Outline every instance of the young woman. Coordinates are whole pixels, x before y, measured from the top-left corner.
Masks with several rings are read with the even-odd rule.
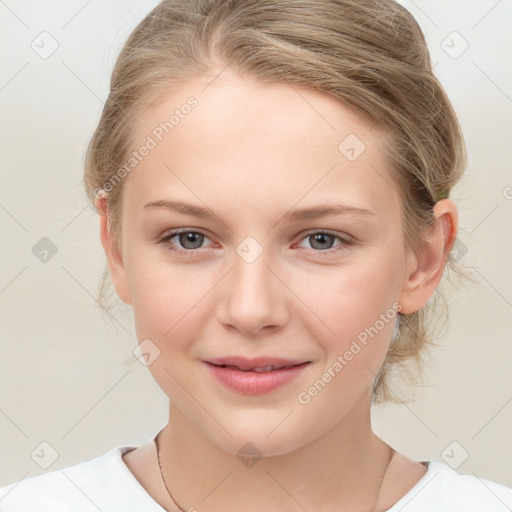
[[[388,386],[390,372],[418,356],[430,340],[425,315],[445,271],[457,268],[450,254],[457,234],[457,209],[449,195],[465,167],[463,141],[453,109],[432,71],[424,37],[410,13],[392,1],[166,0],[159,5],[134,29],[117,62],[104,112],[89,147],[84,180],[87,194],[100,216],[101,239],[108,261],[108,271],[120,299],[133,307],[141,357],[169,399],[169,421],[148,443],[138,447],[121,446],[102,456],[66,469],[27,479],[1,490],[1,511],[194,511],[208,512],[375,511],[503,511],[512,508],[512,490],[493,482],[459,474],[441,462],[412,460],[394,450],[371,430],[370,406],[394,398]]]

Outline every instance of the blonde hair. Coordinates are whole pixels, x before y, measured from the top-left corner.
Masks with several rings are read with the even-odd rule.
[[[133,31],[118,57],[112,76],[109,95],[87,152],[84,177],[86,194],[93,207],[97,193],[125,163],[133,144],[131,127],[137,114],[189,80],[200,75],[213,78],[228,65],[242,76],[246,75],[266,82],[284,82],[325,92],[356,111],[386,134],[389,168],[395,185],[403,197],[404,242],[408,248],[419,249],[425,244],[425,235],[434,224],[433,207],[438,200],[449,196],[451,190],[461,177],[466,164],[463,137],[454,111],[441,85],[433,74],[429,53],[420,27],[408,11],[392,0],[165,0],[150,12]],[[439,307],[435,305],[442,296],[438,289],[428,305],[413,314],[399,314],[390,348],[373,385],[372,402],[401,401],[391,390],[388,381],[393,369],[405,370],[413,380],[421,373],[420,354],[430,344],[434,344],[434,324],[441,328]],[[109,223],[115,243],[120,244],[121,208],[123,184],[121,180],[107,195]],[[102,307],[110,308],[114,305],[105,303],[108,266],[99,287],[99,302]],[[463,268],[450,255],[446,269],[464,276]],[[408,369],[411,362],[415,362],[418,370],[415,377]]]

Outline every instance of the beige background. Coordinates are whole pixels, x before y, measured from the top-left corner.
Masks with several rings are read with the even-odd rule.
[[[6,0],[0,3],[2,62],[0,67],[1,155],[0,224],[3,251],[0,272],[1,343],[0,382],[0,486],[44,471],[30,455],[50,443],[58,456],[47,470],[59,469],[99,455],[121,444],[138,444],[153,436],[167,420],[166,399],[143,364],[124,365],[137,343],[130,309],[122,307],[112,321],[100,313],[93,296],[105,262],[94,212],[87,206],[80,182],[85,147],[99,117],[116,54],[131,29],[157,2],[149,1],[48,1]],[[511,168],[512,98],[512,40],[509,36],[512,2],[491,0],[403,0],[426,32],[437,74],[453,102],[465,131],[469,154],[469,168],[454,197],[460,207],[461,241],[468,249],[460,261],[472,267],[479,282],[450,293],[451,326],[428,362],[430,384],[419,391],[416,402],[374,409],[375,431],[400,451],[417,460],[435,459],[457,466],[459,472],[477,475],[512,487],[510,431],[512,426],[512,268],[512,173]],[[58,250],[45,264],[37,258],[32,250],[46,236]],[[52,55],[43,59],[30,45],[44,46],[48,52],[55,39],[59,46]],[[470,46],[457,58],[465,42]]]

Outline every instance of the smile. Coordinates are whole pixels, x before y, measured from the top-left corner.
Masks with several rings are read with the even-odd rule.
[[[218,382],[229,389],[245,395],[259,395],[268,393],[281,387],[298,377],[311,363],[311,361],[301,362],[296,362],[291,364],[275,363],[277,364],[255,365],[247,362],[236,364],[216,363],[209,361],[203,361],[210,373],[215,379]]]

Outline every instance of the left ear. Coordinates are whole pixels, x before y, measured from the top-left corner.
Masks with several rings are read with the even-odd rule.
[[[442,278],[450,252],[456,239],[458,224],[458,215],[456,205],[449,199],[442,199],[436,203],[434,207],[435,225],[427,236],[425,247],[415,254],[411,249],[408,255],[407,270],[399,301],[402,306],[400,313],[409,314],[419,310],[427,304],[437,288]]]

